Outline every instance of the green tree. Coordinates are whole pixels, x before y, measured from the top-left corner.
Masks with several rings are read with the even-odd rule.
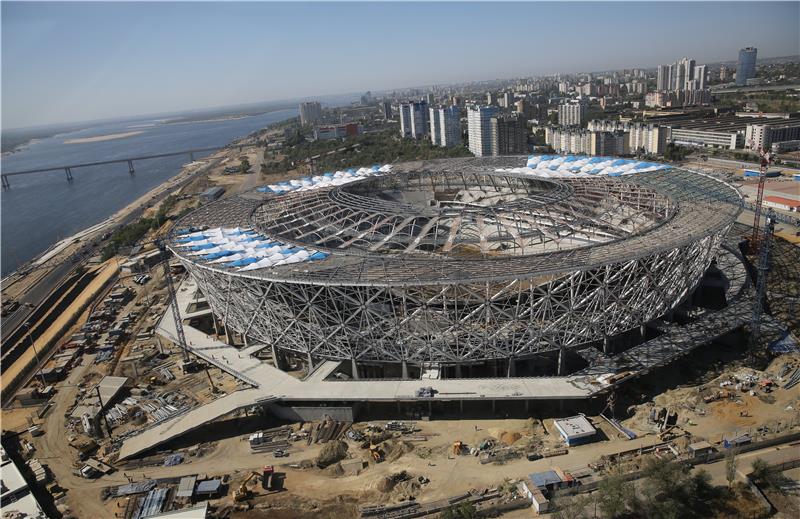
[[[555,519],[590,519],[593,515],[593,498],[588,495],[566,495],[552,500],[554,511],[552,517]]]
[[[712,516],[713,499],[715,495],[714,490],[710,483],[710,475],[702,470],[692,474],[690,466],[682,463],[659,459],[653,459],[648,461],[644,469],[644,480],[642,484],[643,499],[635,503],[640,515],[654,519],[680,519],[703,518]]]
[[[751,467],[752,471],[749,477],[758,485],[769,487],[782,493],[785,492],[784,487],[787,481],[781,472],[760,458],[752,462]]]
[[[241,157],[240,160],[240,173],[245,174],[250,170],[251,166],[247,157]]]
[[[725,456],[726,479],[728,483],[728,487],[731,488],[735,482],[737,470],[736,461],[736,456],[735,449],[729,449]]]
[[[443,519],[473,519],[478,518],[477,511],[472,503],[468,502],[466,502],[449,507],[443,510],[440,516]]]
[[[617,466],[606,478],[601,481],[598,487],[598,504],[599,508],[605,517],[613,518],[621,516],[627,511],[629,506],[633,501],[635,494],[634,483],[625,480],[622,470]]]

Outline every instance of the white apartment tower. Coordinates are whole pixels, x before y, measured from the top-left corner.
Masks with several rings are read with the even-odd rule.
[[[405,138],[408,137],[416,139],[421,138],[429,132],[428,123],[428,109],[426,101],[413,101],[415,102],[404,103],[400,105],[401,136]]]
[[[406,103],[399,104],[400,125],[400,129],[401,137],[406,138],[411,136],[411,111],[410,104]]]
[[[474,106],[467,109],[469,148],[472,153],[476,156],[490,156],[492,152],[491,125],[491,118],[498,113],[499,109],[493,106]]]
[[[707,65],[699,65],[694,67],[694,75],[693,79],[697,87],[697,89],[701,90],[706,88],[707,74]]]
[[[429,108],[430,137],[432,145],[437,146],[442,146],[442,142],[441,121],[439,117],[438,110],[434,108]]]
[[[300,103],[299,108],[301,124],[304,125],[313,125],[320,121],[322,114],[320,102],[311,101]]]
[[[586,113],[586,105],[581,103],[577,103],[575,104],[561,104],[558,108],[558,121],[561,126],[580,126]]]
[[[439,120],[439,125],[441,136],[440,145],[443,147],[451,147],[460,145],[462,140],[461,133],[461,126],[460,111],[457,106],[452,106],[447,108],[440,108],[436,115]]]
[[[670,73],[670,65],[659,65],[657,69],[657,80],[656,89],[659,91],[665,91],[670,89],[671,78]]]
[[[683,85],[690,81],[694,80],[694,76],[696,63],[695,59],[688,58],[684,58],[681,62],[684,69],[684,84],[682,84],[677,88],[687,88]]]

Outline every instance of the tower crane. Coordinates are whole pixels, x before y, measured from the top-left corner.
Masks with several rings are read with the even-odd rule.
[[[759,148],[759,153],[760,157],[759,176],[756,201],[754,213],[755,213],[754,219],[752,236],[750,242],[750,251],[755,254],[759,251],[758,243],[760,238],[760,224],[762,209],[763,197],[766,175],[768,167],[774,160],[772,154],[763,148]],[[751,139],[750,143],[752,147],[753,142]]]
[[[774,230],[775,214],[771,208],[766,217],[766,224],[760,242],[757,269],[756,292],[753,305],[749,343],[750,356],[755,353],[760,337],[761,325],[763,310],[763,302],[765,298],[766,290],[766,280],[769,267],[769,250]]]

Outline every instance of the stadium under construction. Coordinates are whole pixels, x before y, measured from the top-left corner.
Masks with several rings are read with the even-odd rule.
[[[736,246],[724,240],[741,210],[741,197],[733,187],[704,174],[662,164],[604,157],[535,156],[422,161],[332,173],[271,185],[205,205],[178,221],[167,245],[189,272],[176,297],[191,354],[236,376],[246,387],[125,440],[120,457],[130,457],[236,410],[255,405],[271,405],[277,413],[300,416],[317,405],[352,415],[365,407],[385,405],[428,411],[507,401],[558,401],[594,398],[623,381],[661,366],[747,323],[751,302],[747,273]],[[178,325],[168,311],[158,326],[159,334],[175,340]],[[708,287],[719,292],[715,304],[697,306],[698,293]],[[208,333],[210,326],[227,336],[225,344]],[[286,373],[301,366],[308,372],[303,379]]]

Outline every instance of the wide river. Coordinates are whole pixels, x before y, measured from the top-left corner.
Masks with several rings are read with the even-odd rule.
[[[190,157],[185,155],[134,162],[135,175],[131,176],[125,163],[76,169],[72,171],[74,182],[67,183],[64,170],[10,177],[11,189],[4,190],[0,196],[1,227],[0,244],[3,276],[9,274],[21,264],[35,257],[60,240],[104,220],[155,187],[177,174]],[[179,123],[166,123],[156,119],[107,123],[33,142],[19,150],[2,158],[2,171],[7,172],[159,154],[188,149],[222,146],[271,124],[296,116],[298,109],[289,109],[235,119]],[[122,133],[121,138],[91,142],[81,140],[93,137],[108,136]]]

